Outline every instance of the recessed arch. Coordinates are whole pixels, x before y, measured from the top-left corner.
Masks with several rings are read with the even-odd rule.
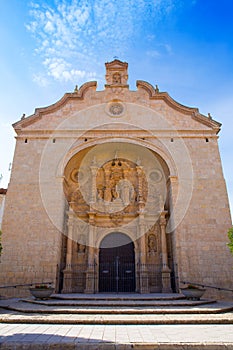
[[[118,143],[116,142],[133,144],[139,146],[144,147],[153,152],[159,159],[164,169],[166,169],[166,173],[170,176],[177,176],[177,168],[175,163],[171,155],[166,149],[161,147],[161,142],[159,145],[156,139],[153,143],[149,141],[136,138],[128,137],[116,137],[112,138],[106,137],[102,137],[100,141],[99,139],[97,144],[95,140],[91,140],[87,142],[83,142],[78,144],[74,144],[73,146],[61,161],[57,168],[57,177],[61,177],[64,175],[64,171],[67,165],[72,158],[77,154],[81,152],[86,152],[95,146],[99,144],[112,143]]]

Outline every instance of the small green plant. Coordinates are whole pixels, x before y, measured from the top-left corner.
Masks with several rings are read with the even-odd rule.
[[[194,285],[190,284],[187,286],[187,289],[198,289],[200,288]]]
[[[227,244],[227,245],[229,248],[232,255],[233,255],[233,227],[231,227],[228,232],[228,237],[230,242],[228,243]]]
[[[40,285],[35,285],[35,288],[38,289],[47,289],[50,287],[46,284],[38,284]]]

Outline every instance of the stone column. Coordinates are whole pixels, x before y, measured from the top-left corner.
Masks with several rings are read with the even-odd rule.
[[[169,221],[167,227],[168,231],[170,232],[174,231],[174,227],[176,227],[176,216],[174,211],[177,198],[178,194],[178,180],[176,176],[170,176],[167,182],[168,192],[168,196],[170,205],[169,214],[170,214]]]
[[[90,293],[95,293],[95,277],[96,279],[95,272],[95,246],[94,248],[95,240],[96,227],[95,224],[95,213],[93,212],[89,212],[89,231],[88,252],[88,264],[86,274],[86,284],[85,293],[92,294]]]
[[[180,261],[180,257],[182,256],[182,252],[180,250],[179,238],[176,242],[175,228],[177,225],[176,214],[177,210],[175,210],[175,205],[178,195],[178,188],[179,190],[178,180],[177,176],[170,176],[168,180],[167,181],[168,195],[169,205],[169,220],[166,227],[166,231],[167,231],[172,243],[172,251],[173,261],[175,262],[174,267],[175,271],[174,272],[176,276],[182,275],[181,274],[182,270],[181,272],[180,268],[182,265]],[[175,278],[174,281],[176,290],[180,289],[179,288],[179,283],[177,278]]]
[[[143,181],[142,177],[143,173],[143,166],[140,165],[140,160],[138,160],[136,168],[137,175],[138,181],[138,194],[137,198],[138,204],[138,212],[139,216],[138,220],[139,230],[139,235],[140,239],[139,240],[140,260],[139,277],[140,281],[140,285],[139,292],[142,293],[147,293],[149,292],[148,281],[148,275],[146,263],[146,251],[145,232],[144,211],[145,205],[143,197]]]
[[[148,274],[146,262],[146,249],[145,234],[145,230],[144,215],[145,214],[141,213],[139,215],[139,231],[140,239],[139,237],[140,255],[140,266],[139,271],[140,285],[139,292],[143,294],[143,293],[147,293],[149,292],[148,279]]]
[[[95,159],[94,159],[90,168],[91,170],[92,179],[91,180],[91,187],[90,200],[90,204],[95,203],[96,201],[97,194],[96,181],[96,176],[98,169],[98,167],[96,163]]]
[[[74,225],[75,215],[72,209],[70,209],[67,214],[68,214],[68,220],[67,227],[68,225],[67,242],[66,262],[66,266],[63,272],[64,279],[63,280],[63,288],[62,293],[71,293],[72,291],[72,257],[73,237],[73,231]]]
[[[136,168],[138,179],[138,198],[137,198],[139,206],[139,212],[143,211],[145,205],[143,197],[143,183],[142,179],[143,171],[143,167],[141,165],[137,165]]]
[[[162,211],[160,215],[160,220],[161,240],[161,244],[162,264],[162,292],[164,293],[168,293],[172,292],[171,287],[171,281],[170,279],[171,271],[168,266],[167,244],[166,235],[166,219],[167,211]]]

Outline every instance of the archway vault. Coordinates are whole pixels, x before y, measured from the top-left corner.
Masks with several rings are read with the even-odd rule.
[[[65,170],[70,162],[77,154],[82,155],[86,154],[91,149],[97,145],[113,143],[119,143],[130,144],[143,147],[153,152],[156,157],[160,160],[161,165],[168,176],[178,176],[178,172],[177,166],[169,150],[169,148],[166,144],[166,142],[162,142],[156,138],[151,139],[151,137],[147,138],[143,137],[127,136],[119,136],[111,137],[103,135],[97,140],[92,137],[89,139],[83,137],[72,144],[68,152],[66,152],[64,156],[58,165],[56,172],[56,177],[63,177]]]

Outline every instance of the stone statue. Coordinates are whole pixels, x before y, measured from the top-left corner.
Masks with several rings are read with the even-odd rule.
[[[154,234],[150,234],[148,237],[148,249],[150,254],[152,254],[156,252],[157,251],[157,247],[156,236],[155,238]]]
[[[85,236],[82,234],[80,237],[78,242],[77,243],[77,249],[78,253],[84,254],[86,250],[85,240]]]
[[[85,253],[86,247],[85,245],[78,243],[78,253]]]
[[[124,205],[128,205],[130,203],[131,197],[131,186],[132,186],[130,182],[129,181],[124,179],[124,180],[119,181],[118,185],[117,186],[118,190],[120,194],[120,197]]]

